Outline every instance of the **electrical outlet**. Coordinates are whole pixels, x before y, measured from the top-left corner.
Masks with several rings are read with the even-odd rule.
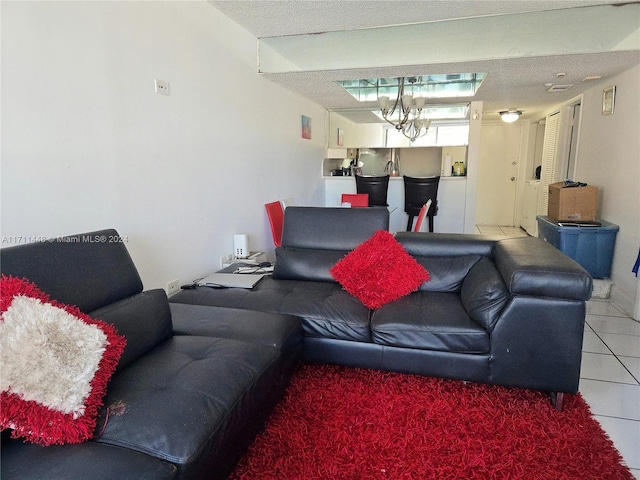
[[[172,295],[176,293],[180,290],[180,284],[179,279],[176,279],[169,282],[168,281],[167,288],[167,295]]]
[[[170,95],[170,89],[169,82],[164,81],[156,79],[155,80],[155,93],[160,94],[166,95]]]
[[[228,254],[224,256],[221,256],[220,259],[220,268],[224,268],[228,265],[232,263],[233,259],[233,258],[232,254]]]

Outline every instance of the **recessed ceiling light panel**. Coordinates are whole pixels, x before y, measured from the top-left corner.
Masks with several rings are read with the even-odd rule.
[[[463,73],[461,74],[431,75],[404,77],[404,92],[411,95],[415,98],[457,98],[474,96],[487,73]],[[382,95],[391,98],[396,97],[398,90],[398,78],[376,78],[372,79],[346,80],[336,82],[360,102],[377,102]]]
[[[547,92],[552,92],[550,93],[557,92],[563,92],[569,89],[574,85],[572,84],[567,84],[561,85],[555,84],[557,85],[553,85],[547,89]]]

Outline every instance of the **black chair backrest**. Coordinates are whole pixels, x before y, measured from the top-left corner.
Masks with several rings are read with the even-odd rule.
[[[355,175],[357,193],[365,193],[369,195],[369,206],[388,206],[387,200],[387,196],[389,179],[389,175],[379,176],[367,176]]]
[[[433,200],[426,216],[432,216],[437,214],[437,194],[440,177],[412,177],[404,176],[405,204],[405,212],[410,215],[414,216],[418,215],[423,205],[430,199]]]

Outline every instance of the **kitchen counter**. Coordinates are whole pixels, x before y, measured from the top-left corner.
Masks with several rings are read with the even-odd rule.
[[[434,219],[434,231],[441,233],[464,233],[464,228],[467,176],[440,177],[438,190],[438,212]],[[390,212],[390,232],[405,231],[408,217],[404,210],[404,182],[402,176],[390,178],[387,200]],[[323,177],[325,185],[325,206],[341,207],[341,194],[346,193],[356,193],[355,180],[353,176],[344,176],[328,177]],[[424,223],[423,230],[427,227]]]

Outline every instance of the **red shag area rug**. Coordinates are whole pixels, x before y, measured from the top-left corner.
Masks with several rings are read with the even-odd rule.
[[[278,404],[267,424],[265,431],[259,435],[231,475],[230,479],[317,480],[437,479],[543,479],[556,480],[581,479],[633,479],[632,475],[580,395],[565,395],[563,411],[555,411],[544,393],[529,390],[491,386],[410,375],[336,366],[302,364],[294,377],[285,398]]]

